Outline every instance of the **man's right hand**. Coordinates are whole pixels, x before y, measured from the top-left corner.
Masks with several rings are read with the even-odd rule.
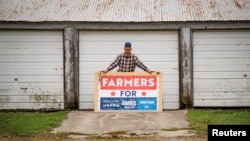
[[[149,73],[152,74],[154,71],[148,69],[148,70],[145,71]]]

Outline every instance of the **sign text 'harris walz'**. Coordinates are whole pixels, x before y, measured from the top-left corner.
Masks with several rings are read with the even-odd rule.
[[[150,74],[145,72],[116,72],[111,72],[104,74],[105,73],[96,72],[95,75],[95,112],[106,111],[149,111],[162,112],[162,73],[158,72],[154,72]]]

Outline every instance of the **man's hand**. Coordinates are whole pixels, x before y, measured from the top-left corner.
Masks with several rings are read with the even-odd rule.
[[[155,71],[149,70],[145,71],[149,73],[150,73],[150,74],[154,72]]]
[[[100,73],[104,73],[104,74],[108,72],[108,70],[103,70],[101,71],[100,72]]]

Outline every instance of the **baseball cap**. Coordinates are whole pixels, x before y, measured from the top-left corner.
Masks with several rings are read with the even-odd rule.
[[[130,46],[131,48],[131,43],[129,42],[125,42],[125,45],[123,46]]]

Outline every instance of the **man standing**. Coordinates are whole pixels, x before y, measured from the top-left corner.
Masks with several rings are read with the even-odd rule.
[[[154,71],[149,70],[139,59],[135,54],[131,53],[132,49],[132,46],[130,42],[125,42],[124,47],[124,53],[119,54],[115,59],[108,67],[106,70],[100,71],[106,73],[112,70],[119,65],[118,72],[134,72],[136,67],[138,67],[145,71],[149,73],[151,73]]]

